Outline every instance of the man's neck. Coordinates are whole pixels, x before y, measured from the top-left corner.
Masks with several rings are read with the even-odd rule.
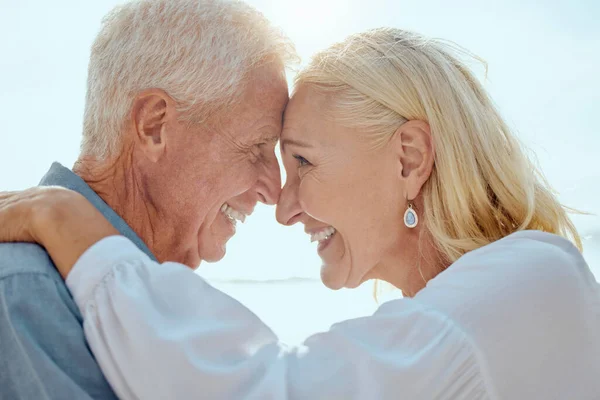
[[[149,199],[145,198],[144,193],[141,189],[140,177],[136,175],[136,170],[133,166],[132,152],[125,151],[118,158],[107,161],[102,161],[89,157],[80,157],[73,167],[73,172],[83,180],[102,198],[105,203],[115,211],[158,257],[156,253],[157,237],[154,223],[156,214]]]

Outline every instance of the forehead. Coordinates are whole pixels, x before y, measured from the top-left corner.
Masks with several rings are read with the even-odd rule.
[[[288,101],[288,91],[283,68],[271,62],[256,69],[248,76],[244,94],[235,108],[227,114],[233,124],[241,128],[238,133],[237,138],[243,140],[253,140],[266,136],[278,138],[281,131],[283,113]]]
[[[344,124],[337,118],[334,106],[336,101],[336,93],[326,93],[309,85],[305,85],[298,88],[291,98],[285,111],[283,129],[281,135],[282,151],[285,147],[286,143],[291,145],[293,141],[300,142],[318,151],[323,151],[330,156],[343,153],[363,151],[364,134],[358,128]]]
[[[300,137],[307,139],[313,138],[323,131],[329,131],[335,127],[331,119],[326,117],[326,113],[329,107],[330,101],[329,96],[321,93],[308,85],[303,85],[294,93],[287,106],[284,116],[284,123],[281,138],[297,139]]]
[[[289,97],[287,84],[284,67],[279,63],[275,62],[270,62],[259,67],[252,71],[246,79],[248,83],[246,92],[248,97],[258,106],[265,108],[267,110],[282,114]]]

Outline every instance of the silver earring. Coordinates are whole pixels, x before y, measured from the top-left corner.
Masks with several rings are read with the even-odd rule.
[[[404,215],[404,221],[405,225],[409,228],[414,228],[417,226],[418,222],[418,217],[416,212],[413,208],[412,204],[409,201],[408,206],[408,207]]]

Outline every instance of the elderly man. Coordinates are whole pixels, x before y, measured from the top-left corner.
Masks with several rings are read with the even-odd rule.
[[[58,164],[52,166],[40,184],[63,186],[82,193],[125,236],[134,241],[144,252],[160,261],[174,260],[195,268],[202,260],[215,261],[224,257],[226,241],[235,233],[235,223],[251,214],[257,201],[273,205],[280,193],[280,173],[274,150],[281,128],[283,111],[288,99],[284,66],[295,58],[292,44],[260,14],[242,2],[222,0],[140,0],[118,7],[107,16],[91,51],[81,154],[72,171]],[[114,394],[104,378],[85,342],[80,315],[63,282],[43,249],[31,244],[0,244],[0,399],[59,399],[114,398]]]

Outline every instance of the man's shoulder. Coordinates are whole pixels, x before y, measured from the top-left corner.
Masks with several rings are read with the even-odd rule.
[[[46,251],[40,245],[25,243],[0,243],[0,279],[23,274],[39,274],[54,278],[60,279],[60,275],[57,272],[51,259]]]
[[[67,288],[44,249],[37,245],[21,243],[0,243],[0,399],[27,398],[94,399],[116,399],[85,341],[81,315]]]

